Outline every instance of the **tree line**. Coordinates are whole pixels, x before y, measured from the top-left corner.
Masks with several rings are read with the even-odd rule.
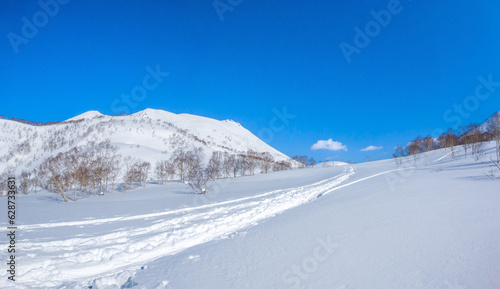
[[[150,162],[128,156],[124,158],[117,153],[118,148],[112,145],[109,139],[100,143],[91,142],[85,146],[76,147],[48,158],[40,164],[37,168],[30,171],[22,171],[18,181],[19,186],[18,191],[24,193],[35,191],[39,187],[58,194],[67,202],[72,198],[75,202],[79,194],[86,198],[89,194],[102,195],[119,187],[123,191],[129,191],[138,186],[146,186],[147,180],[154,180],[164,185],[170,180],[175,179],[188,184],[195,193],[207,193],[207,183],[211,180],[249,175],[253,175],[258,172],[265,173],[290,169],[293,165],[288,161],[278,161],[268,152],[262,153],[250,150],[236,154],[231,154],[227,152],[214,151],[206,163],[203,148],[184,149],[180,147],[174,151],[169,159],[158,159],[153,167]],[[0,178],[7,178],[13,171],[6,171]]]
[[[59,124],[78,123],[84,121],[84,119],[75,120],[67,121],[46,122],[37,122],[23,119],[19,118],[11,117],[0,115],[0,119],[10,120],[13,121],[29,125],[36,126],[45,126]]]
[[[423,138],[419,136],[410,142],[405,147],[396,145],[393,157],[398,165],[401,165],[404,157],[411,157],[415,166],[421,154],[421,153],[438,149],[448,149],[452,158],[456,158],[457,148],[462,146],[465,158],[469,153],[476,161],[480,161],[484,156],[484,149],[488,141],[495,141],[496,160],[491,161],[500,164],[500,114],[496,113],[485,123],[485,127],[477,124],[471,124],[463,126],[459,125],[457,129],[449,129],[441,134],[438,138],[434,138],[427,136]]]
[[[315,159],[312,157],[309,158],[308,156],[304,155],[302,156],[298,155],[291,158],[296,161],[302,165],[298,167],[300,168],[304,168],[309,166],[311,167],[315,165],[317,163]]]

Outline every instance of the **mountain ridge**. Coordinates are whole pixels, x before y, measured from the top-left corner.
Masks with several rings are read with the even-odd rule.
[[[264,142],[237,122],[230,120],[217,120],[206,117],[188,114],[175,114],[167,111],[154,109],[146,109],[135,113],[122,116],[109,116],[96,111],[88,111],[62,122],[39,126],[25,124],[10,120],[0,119],[0,173],[9,167],[19,174],[23,170],[35,168],[44,160],[58,153],[68,151],[72,148],[86,145],[91,142],[100,142],[109,139],[111,143],[118,148],[118,153],[124,156],[129,156],[142,159],[153,164],[156,160],[170,157],[173,151],[178,148],[190,149],[199,147],[203,149],[206,162],[214,150],[236,154],[251,150],[261,153],[268,152],[278,161],[290,161],[290,158]]]

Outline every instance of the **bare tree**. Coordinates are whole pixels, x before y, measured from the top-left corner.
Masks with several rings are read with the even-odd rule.
[[[248,159],[246,154],[239,154],[238,157],[238,166],[240,173],[241,176],[245,176],[249,166],[248,163]]]
[[[268,152],[265,152],[260,155],[261,160],[261,172],[266,173],[271,169],[272,165],[274,162],[274,157]]]
[[[200,167],[197,168],[190,171],[189,181],[189,185],[193,191],[194,192],[198,194],[206,194],[209,189],[207,186],[210,177],[208,171],[203,169]]]
[[[233,177],[237,177],[237,175],[240,170],[241,165],[240,161],[240,157],[236,155],[231,155],[231,156],[234,160],[234,164],[233,162],[232,169]]]
[[[294,156],[292,159],[296,161],[301,164],[299,167],[300,168],[305,168],[307,166],[308,158],[308,157],[304,155],[305,156],[301,156],[297,155],[298,156]]]
[[[0,184],[6,184],[9,177],[13,177],[14,175],[15,170],[14,167],[10,166],[9,165],[0,175]],[[7,192],[8,191],[7,186],[3,185],[0,185],[0,195]]]
[[[423,147],[422,142],[423,144],[421,137],[419,136],[413,141],[409,143],[407,147],[408,153],[410,155],[413,157],[414,164],[416,167],[417,161],[420,157],[420,156],[423,151]]]
[[[137,161],[129,156],[127,156],[124,160],[123,165],[124,171],[125,169],[124,175],[125,191],[130,190],[131,190],[133,182],[137,181],[137,172],[135,164],[137,163]]]
[[[173,176],[175,173],[175,167],[173,163],[169,161],[165,161],[165,168],[166,176],[165,174],[166,179],[165,179],[167,183],[169,176]]]
[[[220,176],[223,169],[223,156],[222,152],[218,151],[214,151],[208,163],[208,170],[210,173],[210,177],[214,180],[219,179],[219,175]]]
[[[109,168],[110,172],[109,174],[109,178],[111,182],[111,192],[115,191],[114,190],[115,184],[117,179],[120,174],[121,170],[121,159],[122,159],[121,155],[115,155],[110,159]]]
[[[164,166],[164,160],[161,160],[156,162],[154,172],[156,178],[161,181],[161,183],[162,185],[166,177],[165,176],[166,174]]]
[[[496,158],[496,162],[500,164],[500,113],[497,113],[494,115],[489,119],[487,129],[492,138],[495,142]]]
[[[186,151],[181,148],[180,148],[176,150],[175,150],[173,154],[172,153],[171,161],[174,165],[175,172],[179,177],[180,181],[183,182],[185,181],[185,178],[189,170],[188,157]]]
[[[76,147],[65,153],[60,155],[62,160],[65,171],[65,176],[66,176],[65,180],[67,184],[67,190],[73,190],[74,198],[73,202],[77,200],[78,182],[78,178],[80,158],[78,157],[79,151]]]
[[[471,138],[470,131],[475,128],[474,127],[475,125],[473,124],[469,124],[471,125],[463,126],[459,126],[460,137],[459,138],[460,143],[462,146],[464,150],[464,156],[467,157],[467,151],[473,141],[472,136]]]
[[[174,165],[169,161],[165,160],[161,160],[156,163],[155,168],[155,172],[156,176],[161,182],[162,185],[165,180],[165,185],[168,181],[168,179],[170,175],[175,174],[175,172]]]
[[[112,145],[111,144],[110,139],[106,139],[104,142],[98,143],[94,149],[96,153],[96,167],[94,168],[96,173],[96,180],[99,185],[99,190],[102,195],[107,190],[107,186],[111,176],[113,168],[113,163],[117,157],[116,153],[118,148]]]
[[[144,161],[137,164],[137,165],[140,177],[140,179],[142,182],[144,187],[146,186],[146,182],[148,177],[151,166],[152,165],[148,162]]]
[[[434,140],[431,136],[426,136],[422,141],[423,151],[425,151],[425,152],[433,150],[437,148],[437,147]]]
[[[22,171],[19,183],[19,188],[20,192],[27,194],[28,192],[32,190],[32,183],[33,185],[32,178],[32,173],[27,171]]]
[[[202,165],[204,158],[203,148],[196,148],[187,152],[186,156],[187,164],[187,175],[189,179],[191,176],[190,172],[196,170],[202,169]]]
[[[38,175],[40,175],[47,188],[60,194],[73,191],[74,197],[74,201],[76,201],[78,191],[83,191],[84,196],[87,196],[87,187],[92,186],[96,195],[98,190],[103,194],[107,189],[109,181],[114,182],[119,172],[120,167],[119,163],[121,157],[116,154],[117,148],[111,145],[108,139],[107,141],[96,144],[92,142],[83,147],[75,147],[64,153],[60,153],[55,157],[50,158],[41,165],[39,171],[33,170],[37,174],[35,188],[38,184]]]
[[[398,146],[395,147],[395,151],[392,155],[396,162],[397,166],[401,166],[403,162],[403,158],[405,155],[405,151],[403,147],[398,145]]]
[[[471,149],[473,158],[477,162],[482,161],[480,162],[484,162],[486,158],[486,153],[485,149],[486,145],[486,142],[481,141],[479,142],[472,143]]]
[[[226,178],[229,178],[233,169],[233,168],[235,165],[236,159],[234,155],[230,155],[228,152],[224,152],[223,163],[222,165],[225,179]]]
[[[455,146],[459,144],[459,142],[458,138],[453,130],[454,129],[449,128],[448,131],[441,134],[438,140],[439,146],[441,148],[450,149],[451,157],[455,159]]]
[[[8,179],[8,178],[5,172],[4,172],[0,174],[0,184],[6,184]],[[6,186],[2,185],[0,185],[0,196],[2,196],[7,190],[6,191]]]
[[[291,166],[290,162],[282,160],[283,161],[274,162],[273,165],[273,171],[280,171],[285,170],[291,168]]]
[[[37,192],[37,188],[39,185],[39,173],[38,169],[34,168],[31,173],[33,177],[32,179],[33,185],[34,186],[32,186],[35,193]]]
[[[248,170],[250,175],[254,175],[255,169],[256,168],[258,159],[257,158],[257,153],[254,151],[250,149],[247,152],[246,156],[247,156],[246,158],[248,166]]]
[[[70,200],[66,197],[65,193],[64,178],[65,178],[63,165],[59,157],[57,156],[48,158],[45,162],[41,164],[39,170],[45,181],[44,187],[49,190],[57,193],[63,198],[64,202],[68,202]]]
[[[471,124],[469,130],[469,135],[471,146],[470,144],[471,149],[471,153],[475,161],[479,161],[485,157],[485,153],[484,149],[486,145],[485,140],[486,142],[486,136],[481,130],[479,126],[474,124]]]
[[[85,152],[81,154],[81,157],[79,163],[78,161],[77,176],[77,181],[81,190],[83,191],[84,195],[84,197],[87,197],[87,190],[90,184],[91,178],[92,178],[92,174],[90,165],[91,161],[90,157],[91,157],[89,152]]]

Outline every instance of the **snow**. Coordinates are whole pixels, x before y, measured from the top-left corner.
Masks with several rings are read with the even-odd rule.
[[[30,170],[39,166],[44,160],[61,152],[66,152],[75,147],[87,145],[91,142],[100,142],[110,138],[111,144],[119,148],[118,153],[124,157],[129,156],[142,159],[149,162],[153,165],[159,160],[168,159],[177,148],[190,149],[199,147],[203,149],[207,162],[213,151],[219,151],[234,154],[247,151],[251,149],[260,153],[269,152],[278,161],[291,159],[267,144],[238,123],[226,120],[217,120],[204,117],[186,114],[176,114],[161,110],[147,109],[130,115],[122,116],[106,116],[96,111],[87,112],[68,120],[84,120],[76,123],[64,122],[46,126],[32,126],[8,120],[0,119],[0,168],[0,174],[10,167],[18,174],[23,170]],[[29,151],[19,152],[18,148],[22,143],[29,144]],[[50,143],[57,143],[57,148],[50,150],[45,147]]]
[[[325,161],[327,162],[323,162],[315,164],[314,167],[325,167],[338,166],[349,165],[348,163],[340,161]]]
[[[85,120],[91,119],[99,117],[104,116],[104,115],[97,111],[88,111],[79,115],[66,120],[66,121],[70,121]]]
[[[489,118],[485,121],[479,125],[479,128],[481,132],[487,132],[489,124],[494,120],[492,119],[496,116],[499,116],[500,118],[500,111],[499,111],[495,113]]]
[[[17,288],[129,288],[451,288],[500,288],[500,222],[498,180],[484,175],[490,167],[487,162],[475,162],[458,148],[457,156],[454,160],[447,151],[439,150],[426,153],[419,159],[417,167],[411,166],[413,160],[408,159],[401,168],[392,160],[299,169],[223,180],[213,183],[213,189],[205,196],[191,194],[185,184],[174,182],[165,185],[149,184],[145,187],[126,193],[118,192],[63,204],[57,195],[44,191],[18,197],[18,275]],[[0,270],[0,288],[9,287],[6,270]],[[494,155],[494,149],[490,143],[485,160]],[[0,198],[0,206],[6,208],[6,198]],[[2,237],[0,247],[8,246]],[[5,217],[0,224],[6,228]],[[156,112],[147,112],[147,118]]]

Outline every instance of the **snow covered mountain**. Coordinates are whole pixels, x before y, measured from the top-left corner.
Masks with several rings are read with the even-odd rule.
[[[61,122],[49,125],[36,126],[9,120],[0,119],[0,173],[8,169],[12,172],[19,173],[23,170],[35,168],[48,158],[62,152],[66,152],[75,147],[84,146],[91,142],[97,143],[109,139],[112,145],[118,147],[118,154],[142,159],[153,164],[160,159],[168,159],[176,148],[190,149],[195,148],[202,148],[207,161],[214,150],[234,154],[251,150],[261,153],[266,152],[270,153],[276,161],[291,159],[265,143],[238,123],[231,120],[217,120],[189,114],[176,114],[161,110],[147,109],[130,115],[122,116],[107,116],[95,111],[90,111]]]
[[[85,120],[94,118],[104,116],[104,115],[97,111],[89,111],[76,116],[71,118],[65,121],[72,121]]]
[[[500,117],[500,111],[499,111],[495,113],[489,118],[485,121],[479,125],[480,130],[483,132],[484,132],[488,131],[488,127],[491,122],[493,122],[496,117]]]

